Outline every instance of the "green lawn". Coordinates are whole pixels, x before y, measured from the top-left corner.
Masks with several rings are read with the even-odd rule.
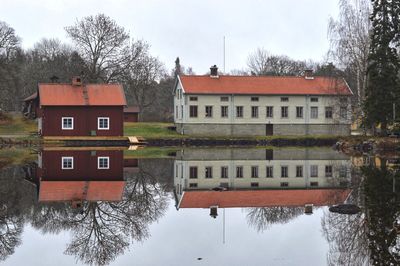
[[[167,126],[173,126],[173,123],[141,122],[136,123],[124,123],[124,136],[138,136],[142,137],[146,139],[163,138],[182,138],[183,136],[179,134],[172,130],[168,130]]]
[[[0,122],[0,135],[29,135],[34,132],[37,132],[37,125],[35,121],[33,120],[26,119],[21,115],[11,115],[11,120],[6,122],[4,121]]]

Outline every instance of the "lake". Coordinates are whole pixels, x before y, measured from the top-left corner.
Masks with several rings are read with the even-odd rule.
[[[364,155],[350,156],[328,148],[179,148],[160,158],[143,158],[144,151],[130,151],[99,147],[90,150],[55,147],[34,151],[30,159],[18,163],[0,164],[0,265],[9,265],[224,265],[400,265],[400,222],[399,218],[400,186],[397,155],[380,156]],[[358,206],[360,211],[355,214],[346,214],[330,211],[330,207],[343,204]]]

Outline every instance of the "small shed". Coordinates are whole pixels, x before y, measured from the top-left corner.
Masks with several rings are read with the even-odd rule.
[[[138,122],[139,120],[139,116],[140,108],[137,106],[129,106],[124,108],[124,122]]]

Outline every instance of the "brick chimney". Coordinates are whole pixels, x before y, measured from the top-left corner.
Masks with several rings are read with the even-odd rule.
[[[214,65],[210,67],[210,77],[212,78],[216,78],[220,77],[218,75],[218,67],[215,65]]]
[[[313,80],[314,78],[313,74],[313,70],[311,69],[307,69],[305,70],[304,71],[304,78],[308,80]]]
[[[75,86],[81,86],[82,84],[82,80],[80,76],[76,76],[72,78],[72,85]]]

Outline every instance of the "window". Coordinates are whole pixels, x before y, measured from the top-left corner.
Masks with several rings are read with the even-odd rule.
[[[347,119],[347,108],[345,107],[340,107],[340,118],[345,119]]]
[[[221,117],[225,118],[228,117],[228,106],[221,106]]]
[[[273,117],[273,106],[267,106],[266,109],[266,117],[271,118]]]
[[[271,166],[267,166],[266,169],[266,177],[268,178],[272,178],[273,176],[273,167]]]
[[[313,119],[317,119],[318,117],[318,107],[311,107],[311,112],[310,117]]]
[[[228,102],[229,101],[229,97],[227,97],[223,96],[225,97],[220,97],[220,101],[223,102]]]
[[[296,107],[296,118],[303,118],[303,107],[299,106],[301,107],[297,106],[299,107]]]
[[[189,183],[189,187],[192,188],[197,188],[198,186],[198,184],[196,183]]]
[[[325,118],[332,119],[333,115],[333,108],[331,107],[325,107]]]
[[[332,177],[333,174],[332,167],[331,165],[326,165],[325,168],[325,176],[328,177]]]
[[[251,187],[259,187],[259,183],[257,182],[251,182]]]
[[[62,129],[65,130],[73,130],[74,126],[74,118],[72,117],[62,117]]]
[[[109,169],[109,157],[98,157],[98,169]]]
[[[175,111],[175,115],[176,119],[180,118],[177,116],[179,116],[178,107],[179,106],[176,106]]]
[[[226,166],[222,166],[221,169],[221,178],[228,178],[228,167]]]
[[[287,97],[281,97],[281,102],[288,102],[289,100],[289,98]]]
[[[341,167],[340,165],[339,173],[339,177],[344,178],[347,176],[347,170],[346,166],[342,165]]]
[[[318,166],[316,165],[311,165],[310,168],[310,176],[313,177],[318,177]]]
[[[189,178],[194,179],[198,178],[198,171],[197,167],[190,167],[189,170]]]
[[[303,166],[296,166],[296,177],[303,177]]]
[[[281,166],[281,177],[283,178],[287,178],[288,176],[288,166]]]
[[[313,187],[318,187],[318,182],[310,182],[310,186]]]
[[[310,101],[313,102],[318,102],[318,98],[316,97],[311,97]]]
[[[251,116],[253,118],[258,118],[258,106],[252,106],[251,109],[251,113],[252,111]]]
[[[289,183],[287,182],[281,182],[280,185],[280,187],[288,187],[289,185]]]
[[[251,101],[254,101],[252,102],[257,101],[258,102],[259,101],[259,97],[251,97]]]
[[[193,105],[192,105],[189,107],[190,111],[190,117],[194,118],[198,117],[198,107]]]
[[[254,178],[258,178],[258,166],[252,166],[251,169],[251,177]]]
[[[62,157],[62,169],[73,169],[73,157]]]
[[[205,178],[212,178],[212,167],[205,167]]]
[[[236,178],[243,178],[243,167],[241,166],[237,166],[236,169]]]
[[[181,118],[183,119],[184,114],[184,110],[182,105],[181,107]]]
[[[288,106],[282,106],[281,109],[281,118],[288,118]]]
[[[238,118],[242,118],[243,116],[243,106],[236,106],[236,117]]]
[[[198,101],[198,97],[195,97],[193,96],[188,99],[191,101]]]
[[[212,111],[213,107],[211,106],[205,106],[205,117],[207,117],[211,118],[212,117],[212,113],[213,109]]]
[[[109,117],[99,117],[98,120],[98,130],[109,130]]]

